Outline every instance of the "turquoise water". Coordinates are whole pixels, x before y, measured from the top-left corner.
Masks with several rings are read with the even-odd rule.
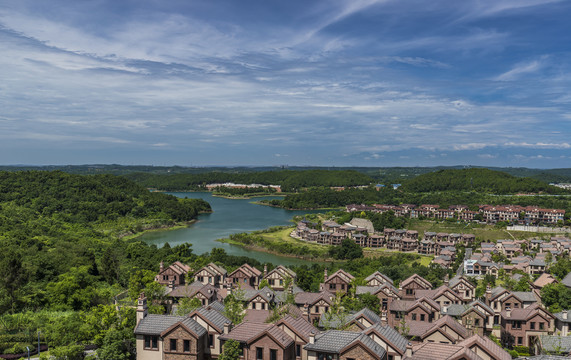
[[[276,264],[293,265],[308,264],[307,260],[286,257],[245,249],[241,247],[216,241],[217,239],[226,238],[232,234],[265,229],[272,226],[287,225],[292,225],[291,219],[295,216],[320,211],[295,211],[253,204],[253,202],[263,199],[276,199],[280,197],[272,196],[250,199],[228,199],[217,197],[213,197],[211,193],[205,192],[178,192],[168,193],[178,197],[199,198],[206,200],[212,207],[213,213],[200,215],[197,222],[186,228],[169,231],[153,232],[142,235],[140,239],[148,243],[162,246],[167,242],[172,246],[184,243],[191,243],[195,254],[200,254],[211,251],[214,247],[223,248],[228,254],[251,257],[263,262],[270,262]]]

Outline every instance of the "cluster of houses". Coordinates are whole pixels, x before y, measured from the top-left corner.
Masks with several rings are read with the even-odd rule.
[[[182,297],[198,298],[203,305],[185,316],[147,314],[147,298],[142,293],[138,301],[135,333],[137,341],[137,359],[217,359],[221,353],[225,342],[233,340],[240,344],[241,359],[256,360],[411,360],[416,359],[455,360],[509,360],[512,356],[487,336],[494,334],[506,347],[526,346],[536,353],[543,351],[570,354],[571,346],[562,350],[554,333],[564,336],[568,334],[571,321],[566,310],[553,315],[543,308],[537,291],[525,292],[512,292],[500,287],[487,288],[483,298],[476,298],[476,287],[467,277],[459,276],[444,280],[444,285],[434,289],[430,282],[415,274],[395,285],[392,279],[378,271],[367,277],[363,286],[355,286],[354,277],[343,269],[330,274],[325,270],[319,292],[306,292],[295,285],[296,273],[281,265],[269,271],[265,266],[263,272],[246,264],[229,273],[217,264],[210,264],[191,274],[190,269],[182,275],[183,264],[177,262],[167,267],[162,266],[155,280],[166,286],[169,308],[175,308]],[[332,312],[336,299],[349,293],[374,295],[379,299],[379,309],[366,309],[356,312]],[[226,315],[224,300],[230,293],[243,302],[245,318],[240,324],[233,324]],[[278,320],[268,321],[275,307],[286,309]],[[181,275],[188,281],[181,283]]]
[[[326,245],[340,245],[343,239],[347,238],[352,240],[361,247],[376,248],[384,248],[404,252],[417,252],[424,255],[434,255],[438,257],[433,261],[447,268],[455,259],[456,249],[457,244],[468,246],[475,241],[475,235],[469,234],[425,232],[422,240],[420,240],[418,231],[414,230],[385,228],[382,233],[375,232],[372,223],[368,219],[353,218],[350,223],[340,225],[333,221],[324,221],[319,229],[317,224],[304,220],[298,222],[296,229],[292,232],[292,236],[299,239]]]
[[[249,189],[266,188],[275,190],[275,192],[281,192],[281,185],[273,185],[251,184],[238,184],[230,182],[225,183],[216,183],[206,184],[205,187],[208,191],[213,191],[219,188],[243,189]]]
[[[481,252],[475,253],[469,253],[464,260],[464,274],[469,276],[490,275],[497,277],[502,268],[506,275],[512,275],[516,273],[515,269],[530,275],[540,275],[545,273],[550,263],[555,261],[555,258],[565,252],[569,253],[571,246],[571,239],[564,237],[553,237],[548,242],[540,239],[522,240],[498,240],[497,243],[481,243]],[[492,260],[494,254],[501,254],[508,261],[496,262]],[[524,255],[524,253],[532,254],[535,256]]]
[[[471,211],[466,205],[452,205],[447,208],[442,208],[438,205],[425,204],[418,206],[411,204],[403,204],[398,206],[382,204],[366,205],[351,204],[346,206],[346,211],[350,212],[359,211],[368,211],[380,213],[391,211],[398,217],[420,218],[421,217],[442,220],[454,218],[463,221],[474,221],[479,219],[487,223],[496,223],[502,221],[511,223],[528,224],[556,224],[560,221],[563,221],[565,216],[565,210],[561,209],[546,209],[535,206],[503,205],[494,206],[490,205],[478,205],[478,211]]]

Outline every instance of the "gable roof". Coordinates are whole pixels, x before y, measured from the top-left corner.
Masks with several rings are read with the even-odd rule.
[[[327,283],[332,279],[336,277],[338,277],[342,280],[347,283],[349,283],[355,278],[351,274],[347,272],[342,269],[340,269],[338,270],[327,278],[324,282]]]
[[[540,305],[536,302],[526,308],[522,308],[512,309],[508,317],[508,312],[504,311],[500,312],[502,317],[507,320],[527,320],[532,317],[536,315],[545,313],[549,318],[554,316],[549,313],[540,307]]]
[[[331,299],[334,298],[332,294],[326,291],[323,291],[318,293],[308,292],[300,292],[295,295],[295,303],[302,305],[307,304],[311,306],[312,305],[320,301],[320,300],[324,300],[326,303],[331,304]]]
[[[303,318],[299,317],[295,318],[289,315],[288,315],[276,322],[276,325],[283,325],[287,327],[301,338],[306,342],[309,342],[309,337],[311,333],[316,334],[319,332],[313,325]]]
[[[134,332],[135,334],[146,335],[160,335],[161,333],[180,321],[184,320],[185,317],[181,316],[162,315],[154,314],[149,314],[140,321],[137,325]]]
[[[206,335],[207,333],[206,329],[193,319],[189,317],[185,317],[184,319],[174,324],[162,332],[161,335],[163,337],[178,327],[181,326],[191,333],[195,335],[197,338],[203,335]]]
[[[360,344],[369,352],[374,355],[379,359],[381,359],[386,355],[386,350],[380,345],[375,342],[369,337],[363,333],[358,333],[346,331],[332,330],[316,335],[314,343],[309,343],[304,347],[306,350],[336,354],[344,352]]]
[[[173,297],[193,297],[199,293],[203,295],[207,298],[214,296],[217,294],[218,289],[209,284],[205,285],[198,281],[196,281],[188,285],[178,286],[168,293],[168,296]]]
[[[571,272],[565,276],[561,282],[564,285],[569,288],[571,288]]]
[[[262,272],[256,268],[251,266],[250,265],[246,263],[241,266],[229,274],[228,277],[232,277],[233,276],[239,271],[240,271],[244,272],[247,276],[252,277],[260,277],[262,274]]]
[[[222,275],[223,276],[227,274],[227,271],[223,268],[211,262],[194,273],[196,274],[204,270],[208,272],[214,276],[218,275]]]
[[[413,282],[415,282],[425,289],[430,289],[432,288],[432,284],[427,280],[423,278],[419,275],[417,274],[413,274],[408,278],[404,280],[401,282],[399,288],[403,288]]]
[[[269,277],[270,275],[274,273],[278,273],[280,275],[285,278],[289,277],[293,279],[297,276],[295,272],[292,270],[282,265],[279,265],[269,272],[264,277],[264,279]]]
[[[425,360],[429,359],[436,360],[454,360],[458,359],[479,360],[483,360],[482,358],[470,350],[462,346],[427,342],[421,344],[413,350],[413,355],[409,357],[406,357],[406,360]]]
[[[512,359],[511,355],[500,346],[493,341],[487,337],[483,337],[477,334],[476,334],[458,343],[459,346],[464,346],[470,349],[474,346],[478,347],[484,351],[494,360],[510,360]]]
[[[377,324],[366,330],[363,332],[370,336],[375,333],[391,346],[393,348],[398,351],[403,355],[406,350],[406,346],[408,345],[409,341],[396,330],[392,327],[388,325],[384,326],[380,324]]]
[[[444,327],[448,327],[457,334],[463,339],[467,338],[469,334],[469,331],[457,321],[449,315],[446,315],[434,322],[432,327],[430,328],[421,336],[423,339],[436,331],[440,331],[449,336],[451,335],[445,330],[443,330]]]
[[[393,280],[391,279],[386,275],[385,275],[378,271],[375,271],[374,273],[365,278],[365,282],[369,282],[371,280],[375,279],[375,278],[382,282],[388,282],[391,284],[393,284]]]
[[[208,307],[201,307],[192,312],[189,316],[191,317],[196,316],[201,317],[205,321],[215,328],[219,333],[223,332],[225,323],[231,324],[231,321],[218,311],[212,308]]]

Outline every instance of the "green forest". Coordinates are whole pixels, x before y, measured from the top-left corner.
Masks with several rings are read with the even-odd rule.
[[[280,185],[285,192],[297,191],[304,188],[319,186],[347,186],[368,185],[374,180],[365,174],[352,170],[308,170],[304,171],[282,170],[272,171],[239,173],[221,172],[212,172],[193,174],[160,175],[145,173],[136,173],[124,175],[126,177],[149,188],[154,188],[167,191],[201,190],[206,184],[231,182],[245,184]]]

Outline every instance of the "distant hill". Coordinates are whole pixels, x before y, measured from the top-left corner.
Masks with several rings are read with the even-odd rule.
[[[0,171],[20,171],[27,170],[50,171],[58,170],[74,174],[103,174],[124,175],[138,173],[161,175],[218,173],[235,174],[241,174],[263,172],[278,172],[282,170],[295,171],[317,170],[328,171],[336,171],[353,170],[371,177],[374,181],[382,183],[401,183],[423,174],[444,170],[450,170],[472,168],[486,168],[492,170],[504,172],[517,177],[528,177],[548,183],[571,183],[571,168],[549,169],[534,169],[519,167],[485,167],[463,166],[409,167],[335,167],[303,166],[258,166],[254,167],[242,166],[215,166],[209,167],[175,166],[129,165],[106,164],[92,164],[88,165],[52,165],[38,166],[24,165],[0,166]]]
[[[360,172],[352,170],[305,170],[301,171],[283,170],[275,171],[231,173],[232,172],[211,172],[196,174],[186,174],[160,175],[144,173],[136,173],[123,175],[126,177],[146,187],[170,191],[177,190],[196,190],[200,186],[208,184],[230,182],[246,184],[281,185],[283,191],[289,191],[309,187],[325,186],[329,187],[338,186],[349,186],[368,185],[375,180]]]
[[[471,169],[453,170],[442,170],[420,175],[406,182],[402,187],[402,191],[414,192],[455,191],[475,191],[484,193],[499,194],[534,193],[542,193],[555,194],[566,193],[562,189],[556,188],[536,179],[521,177],[516,177],[507,173],[483,168],[469,168]]]

